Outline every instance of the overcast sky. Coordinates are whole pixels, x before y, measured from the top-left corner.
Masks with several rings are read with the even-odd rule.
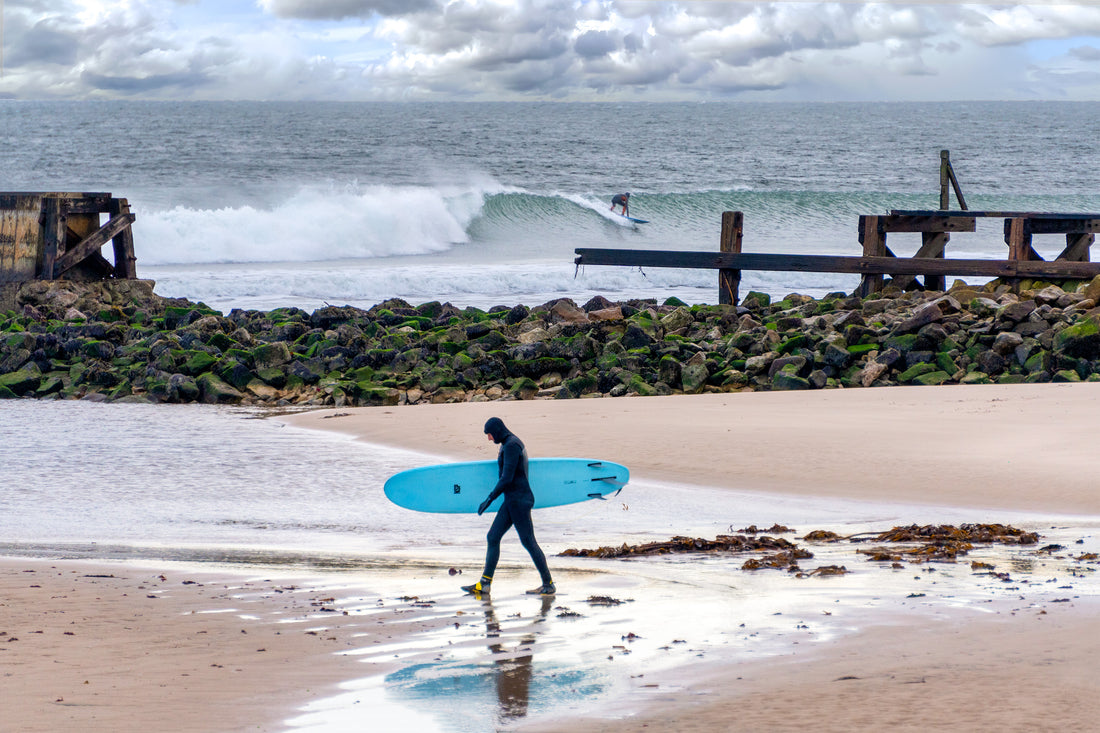
[[[1070,5],[1006,5],[777,2],[650,2],[637,0],[147,0],[0,0],[3,7],[3,52],[0,97],[25,99],[470,100],[807,100],[1100,99],[1100,0]]]

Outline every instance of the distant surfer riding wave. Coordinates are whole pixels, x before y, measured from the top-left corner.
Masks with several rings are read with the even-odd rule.
[[[616,206],[622,206],[622,214],[625,218],[629,216],[629,202],[630,192],[619,194],[617,194],[612,198],[610,210],[613,212]]]

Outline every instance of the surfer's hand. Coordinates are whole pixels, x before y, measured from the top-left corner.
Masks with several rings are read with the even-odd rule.
[[[487,509],[492,501],[491,498],[487,498],[479,505],[477,513],[480,517]]]

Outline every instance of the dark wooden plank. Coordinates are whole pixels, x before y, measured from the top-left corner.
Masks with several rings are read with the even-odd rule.
[[[859,216],[859,240],[863,247],[863,256],[868,257],[880,257],[887,256],[886,233],[881,225],[883,217],[875,216]],[[880,291],[884,284],[884,278],[881,274],[866,274],[862,279],[857,291],[861,297],[865,297],[871,293]]]
[[[947,162],[947,171],[949,179],[959,204],[960,209],[965,210],[968,208],[963,195],[958,181],[950,161]]]
[[[943,258],[946,245],[949,240],[949,234],[945,232],[931,232],[927,231],[922,233],[922,245],[913,256],[914,259],[931,258]],[[916,275],[900,275],[893,278],[893,285],[905,290],[916,289]],[[936,290],[943,290],[944,280],[943,275],[926,275],[924,285],[925,289]]]
[[[133,214],[126,214],[112,218],[102,227],[65,253],[58,261],[56,267],[56,274],[60,276],[90,256],[96,253],[110,240],[133,222],[135,218]]]
[[[56,198],[42,198],[42,211],[40,219],[42,228],[43,246],[43,254],[40,275],[43,279],[51,280],[57,277],[57,262],[65,240],[67,229],[61,201]]]
[[[1007,218],[1004,223],[1004,240],[1009,248],[1008,260],[1040,260],[1044,259],[1033,249],[1030,225],[1030,220],[1026,218]]]
[[[1056,218],[1037,216],[1028,219],[1032,234],[1045,234],[1096,233],[1100,232],[1100,219],[1084,218],[1078,219]]]
[[[1096,236],[1091,233],[1068,233],[1066,236],[1066,247],[1056,258],[1056,260],[1081,261],[1090,261],[1090,250]]]
[[[941,150],[940,153],[941,160],[940,165],[940,204],[939,208],[947,211],[950,207],[950,199],[949,178],[948,171],[950,167],[949,154],[949,150]]]
[[[1055,219],[1100,219],[1100,214],[1092,213],[1069,213],[1051,212],[1019,211],[971,210],[953,210],[949,211],[931,210],[890,210],[890,215],[909,216],[940,216],[965,218],[969,217],[988,218],[1032,218]]]
[[[820,272],[859,274],[988,276],[993,277],[1031,277],[1090,278],[1100,273],[1100,262],[979,260],[973,259],[924,259],[881,257],[859,257],[824,255],[798,255],[751,253],[729,254],[716,252],[577,248],[575,262],[579,265],[604,265],[683,268],[688,269],[732,269],[766,271]]]
[[[742,249],[743,219],[743,212],[734,212],[728,211],[722,213],[720,241],[720,253],[741,253]],[[736,305],[739,301],[739,286],[741,278],[741,270],[725,269],[719,269],[719,304]]]
[[[136,269],[136,260],[132,230],[131,226],[125,226],[112,240],[114,255],[114,276],[118,278],[133,279],[137,278]],[[132,221],[136,220],[135,216],[131,214],[127,198],[111,199],[110,206],[110,213],[112,218],[120,216],[130,216]]]
[[[928,215],[930,216],[912,215],[891,215],[880,217],[880,225],[885,232],[976,232],[976,223],[974,217]]]
[[[111,200],[111,194],[107,193],[97,193],[93,194],[82,194],[80,198],[62,198],[65,210],[70,213],[81,214],[89,214],[108,213]]]

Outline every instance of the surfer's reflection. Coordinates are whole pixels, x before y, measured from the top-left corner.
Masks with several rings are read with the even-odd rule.
[[[487,597],[483,599],[488,646],[496,665],[495,680],[499,706],[499,717],[503,722],[525,717],[528,711],[530,685],[532,674],[532,647],[538,635],[535,625],[545,621],[555,599],[551,596],[542,596],[540,610],[530,629],[522,635],[511,650],[500,641],[501,629],[491,600]]]

